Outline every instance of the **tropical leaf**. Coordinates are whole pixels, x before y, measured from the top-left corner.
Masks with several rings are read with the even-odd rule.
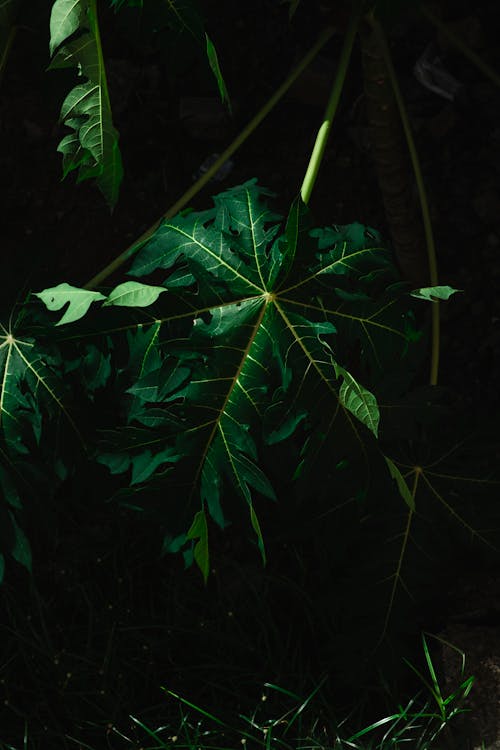
[[[64,305],[69,304],[68,308],[62,317],[56,324],[57,325],[73,322],[84,316],[93,302],[106,299],[104,295],[98,292],[78,288],[66,283],[62,283],[55,287],[47,289],[39,293],[35,293],[35,296],[42,300],[49,310],[54,311],[60,310]]]
[[[386,462],[390,472],[391,476],[396,482],[400,495],[412,512],[415,511],[415,500],[411,493],[405,480],[395,463],[390,459],[388,457],[384,456]]]
[[[216,49],[214,44],[208,35],[209,34],[205,34],[206,40],[206,52],[208,61],[217,83],[222,102],[226,104],[229,112],[232,112],[232,107],[226,84],[220,66]]]
[[[114,368],[122,388],[122,426],[114,422],[105,429],[98,459],[117,475],[127,472],[131,491],[168,483],[170,496],[181,498],[166,521],[165,549],[177,549],[196,540],[194,558],[205,573],[207,569],[206,536],[199,513],[225,528],[229,504],[240,498],[248,508],[260,551],[264,558],[263,534],[257,515],[259,498],[277,498],[265,466],[266,446],[286,443],[291,449],[290,478],[295,469],[293,455],[309,468],[324,445],[337,441],[343,451],[355,451],[363,457],[378,433],[380,416],[372,385],[384,378],[394,362],[409,361],[409,352],[417,334],[414,328],[409,295],[399,282],[389,251],[382,246],[377,233],[358,224],[311,229],[309,214],[299,199],[293,203],[283,230],[280,217],[265,204],[269,193],[251,181],[215,197],[212,210],[183,214],[165,221],[137,254],[130,273],[135,278],[163,272],[166,278],[160,287],[128,281],[111,292],[99,309],[95,304],[71,335],[71,346],[78,346],[79,335],[86,348],[91,335],[102,355],[120,356]],[[116,303],[122,298],[135,305],[131,321]],[[46,290],[37,296],[50,306],[54,290]],[[67,302],[74,291],[66,288]]]
[[[121,157],[118,145],[118,134],[113,124],[97,15],[95,0],[55,0],[50,18],[50,51],[53,56],[50,69],[77,67],[81,77],[87,79],[71,90],[64,101],[61,110],[61,121],[74,131],[63,138],[58,147],[63,156],[63,172],[65,177],[70,171],[78,169],[78,181],[95,178],[98,186],[111,208],[115,206],[123,173]]]
[[[104,301],[103,306],[134,307],[146,307],[154,303],[162,293],[166,291],[165,287],[152,286],[132,281],[121,283],[107,295],[94,291],[75,287],[64,282],[55,287],[46,289],[33,295],[42,300],[49,310],[56,311],[61,309],[68,303],[68,308],[56,324],[58,326],[74,322],[85,316],[93,302]]]
[[[84,445],[84,440],[67,405],[70,399],[64,377],[65,365],[54,352],[50,339],[50,329],[42,335],[40,329],[27,321],[27,314],[13,320],[8,328],[0,324],[0,496],[1,552],[10,556],[31,571],[31,555],[30,546],[22,527],[22,514],[26,500],[31,501],[38,495],[47,504],[62,480],[68,475],[76,461],[75,447]],[[77,440],[69,439],[69,433]]]
[[[454,294],[461,291],[448,286],[436,286],[432,287],[427,287],[418,289],[411,292],[412,296],[418,299],[433,301],[438,300],[447,300]]]
[[[190,528],[187,533],[187,540],[195,540],[194,551],[193,549],[194,558],[203,575],[205,582],[208,578],[210,565],[209,560],[208,535],[208,527],[205,513],[202,510],[197,512]]]
[[[153,286],[142,284],[138,282],[129,281],[118,285],[108,296],[103,305],[110,305],[130,307],[145,307],[154,303],[158,298],[160,294],[166,291],[164,287]]]

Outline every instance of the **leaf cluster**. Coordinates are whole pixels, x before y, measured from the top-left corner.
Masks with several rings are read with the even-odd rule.
[[[67,95],[61,107],[60,121],[72,131],[61,140],[57,149],[63,156],[63,177],[76,170],[78,182],[93,178],[112,210],[116,205],[123,176],[123,167],[118,132],[114,124],[98,15],[96,0],[54,0],[50,18],[50,53],[52,60],[49,69],[74,68],[78,71],[79,82]],[[229,97],[214,44],[204,29],[204,22],[195,2],[156,2],[144,8],[142,0],[110,0],[110,7],[117,11],[134,13],[134,28],[150,26],[150,36],[159,39],[165,31],[170,32],[167,46],[184,48],[193,46],[202,51],[217,83],[222,101],[231,109]],[[7,30],[9,19],[0,17],[0,31],[4,22]]]
[[[389,370],[410,373],[419,335],[408,289],[400,283],[390,253],[376,232],[359,224],[315,228],[299,198],[292,205],[285,223],[267,206],[268,192],[252,181],[215,196],[213,208],[200,212],[187,212],[164,222],[137,255],[129,273],[131,277],[152,279],[157,282],[127,281],[106,293],[75,288],[65,283],[34,295],[41,302],[25,307],[21,328],[31,332],[26,339],[14,328],[3,336],[2,438],[8,458],[28,452],[29,441],[44,445],[46,425],[54,423],[84,446],[85,454],[108,467],[111,474],[123,478],[119,498],[133,507],[162,505],[165,551],[183,550],[188,561],[194,558],[206,578],[209,570],[208,534],[209,520],[224,529],[242,500],[263,558],[266,554],[255,498],[276,499],[276,490],[264,464],[276,446],[287,445],[288,464],[282,473],[313,482],[317,457],[335,442],[342,457],[351,454],[364,469],[359,472],[359,484],[369,481],[370,459],[380,428],[380,410],[373,389],[380,388]],[[65,456],[55,446],[55,463],[62,462],[62,473],[72,471]],[[50,313],[68,305],[54,327]],[[73,414],[71,401],[78,405],[79,418]]]

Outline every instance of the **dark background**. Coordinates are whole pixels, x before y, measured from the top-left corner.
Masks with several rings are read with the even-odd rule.
[[[60,516],[47,527],[58,530],[50,540],[41,528],[34,530],[34,577],[15,567],[8,571],[2,592],[1,739],[20,747],[26,718],[34,747],[73,747],[66,734],[101,748],[112,725],[127,727],[130,712],[154,723],[170,712],[159,685],[173,689],[199,705],[231,712],[257,705],[265,680],[306,695],[326,675],[329,706],[317,710],[342,716],[361,703],[367,721],[415,688],[401,668],[401,655],[417,658],[419,630],[445,627],[454,599],[443,595],[465,576],[478,579],[497,567],[496,555],[466,548],[466,536],[452,530],[435,542],[447,548],[441,570],[416,560],[417,602],[403,606],[391,643],[376,659],[367,659],[366,645],[378,616],[378,596],[363,589],[363,544],[346,547],[343,567],[332,569],[334,557],[324,553],[328,540],[303,529],[303,507],[270,511],[268,522],[271,551],[268,569],[263,570],[256,551],[238,528],[227,538],[214,534],[214,572],[205,590],[196,570],[183,571],[182,559],[160,558],[148,527],[105,501],[106,472],[83,485],[62,488]],[[202,6],[233,102],[233,119],[218,108],[216,86],[201,55],[184,47],[159,49],[136,37],[128,10],[116,17],[102,2],[100,21],[115,123],[118,130],[126,174],[118,204],[112,214],[94,185],[61,178],[59,109],[75,78],[71,71],[48,72],[48,4],[32,2],[30,18],[23,18],[1,84],[0,110],[2,209],[2,316],[28,293],[62,282],[83,285],[164,213],[189,186],[207,156],[222,151],[274,91],[332,17],[339,30],[310,69],[233,158],[234,168],[223,182],[209,184],[192,202],[197,209],[207,205],[212,194],[253,177],[276,192],[275,207],[284,214],[300,187],[336,65],[347,14],[340,4],[302,1],[291,25],[285,4],[254,0],[248,3],[208,2]],[[412,122],[431,205],[441,282],[464,291],[442,307],[443,332],[440,385],[450,389],[456,423],[466,436],[469,426],[484,427],[487,460],[498,462],[497,436],[500,329],[500,90],[446,43],[428,22],[411,13],[394,20],[389,31],[391,51]],[[388,233],[364,116],[362,71],[357,44],[311,207],[318,225],[359,221]],[[500,70],[496,1],[471,6],[464,2],[437,2],[433,8],[496,70]],[[413,64],[431,41],[436,44],[446,69],[464,86],[459,101],[448,101],[423,87],[412,74]],[[189,118],[183,117],[188,97],[204,97]],[[389,681],[394,696],[386,697],[380,677]]]

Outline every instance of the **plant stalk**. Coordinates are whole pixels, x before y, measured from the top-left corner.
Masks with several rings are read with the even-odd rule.
[[[308,205],[318,175],[333,122],[343,88],[361,12],[361,2],[357,2],[351,14],[347,31],[344,40],[337,71],[332,87],[331,93],[327,104],[323,121],[319,129],[300,191],[301,197],[304,203]]]
[[[122,253],[84,285],[84,289],[92,289],[99,285],[125,262],[136,253],[156,230],[163,220],[170,218],[176,214],[189,203],[211,179],[223,165],[247,139],[276,105],[296,80],[309,65],[329,39],[333,36],[335,29],[329,26],[323,32],[313,46],[297,65],[284,82],[275,92],[262,108],[206,172],[193,184],[186,191],[165,213]]]
[[[438,286],[438,276],[435,244],[427,196],[419,159],[409,120],[399,86],[385,35],[379,23],[372,14],[368,14],[367,19],[377,38],[390,79],[407,143],[414,172],[421,209],[427,250],[430,286]],[[430,377],[430,385],[436,385],[438,380],[440,343],[440,327],[439,302],[435,301],[432,305],[432,335]]]

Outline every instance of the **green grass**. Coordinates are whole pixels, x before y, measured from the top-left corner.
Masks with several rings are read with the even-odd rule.
[[[240,713],[232,721],[224,718],[163,687],[170,718],[174,707],[178,715],[176,720],[169,719],[167,723],[146,721],[134,715],[129,716],[130,724],[126,727],[110,724],[100,727],[108,748],[135,750],[235,750],[239,748],[261,750],[388,750],[392,748],[409,747],[413,750],[436,750],[447,745],[439,743],[447,735],[451,736],[451,726],[455,717],[465,712],[461,705],[472,688],[473,676],[464,678],[450,695],[445,695],[439,683],[424,633],[422,641],[429,676],[423,675],[410,664],[422,681],[425,690],[392,713],[354,732],[350,728],[349,716],[339,723],[334,723],[322,700],[321,691],[326,678],[304,699],[292,692],[274,684],[265,683],[257,706],[248,714]],[[98,746],[86,744],[76,733],[64,735],[64,741],[79,750],[101,750]],[[0,743],[0,750],[35,750],[29,741],[27,724],[20,745]],[[461,651],[462,657],[462,676],[464,676],[465,658]]]

